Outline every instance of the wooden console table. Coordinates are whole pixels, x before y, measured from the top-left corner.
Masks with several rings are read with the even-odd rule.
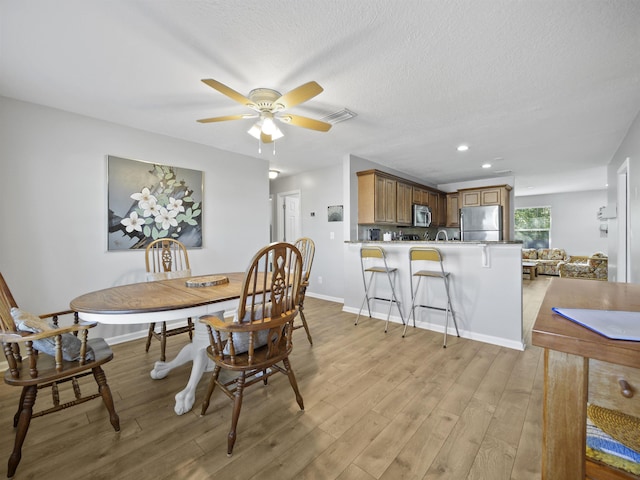
[[[612,340],[553,313],[551,307],[577,308],[632,311],[640,311],[640,285],[608,282],[584,282],[578,279],[552,278],[532,331],[532,343],[544,348],[545,371],[543,425],[542,478],[548,480],[566,480],[590,478],[637,478],[586,459],[585,447],[586,433],[587,402],[591,401],[607,408],[613,408],[640,417],[640,342]],[[626,380],[631,387],[631,398],[622,395],[619,380]]]

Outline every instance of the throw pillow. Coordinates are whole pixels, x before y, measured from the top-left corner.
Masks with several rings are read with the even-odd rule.
[[[233,338],[233,342],[235,354],[246,353],[249,349],[249,341],[250,337],[248,332],[243,332],[239,333],[234,333]],[[260,330],[254,336],[254,348],[258,348],[267,344],[269,330]],[[250,321],[251,316],[251,312],[247,311],[241,323]],[[228,355],[230,352],[229,342],[228,341],[223,350],[223,354]],[[270,304],[267,304],[264,317],[269,317],[271,311]],[[262,314],[261,313],[262,307],[260,306],[256,308],[256,318],[260,318]],[[234,323],[238,323],[237,312],[233,320]]]
[[[35,315],[12,306],[11,313],[18,330],[25,332],[39,333],[45,330],[49,330],[57,328],[53,325],[46,324],[47,322]],[[65,333],[61,335],[61,343],[63,359],[67,361],[74,361],[80,359],[81,340],[71,333]],[[37,350],[48,355],[55,356],[55,337],[32,340],[33,347]],[[87,344],[87,351],[84,359],[91,361],[95,358],[93,350]]]

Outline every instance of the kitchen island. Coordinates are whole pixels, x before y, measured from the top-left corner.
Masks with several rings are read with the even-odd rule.
[[[471,242],[449,241],[393,241],[389,242],[363,241],[345,241],[344,270],[345,280],[344,311],[357,314],[363,301],[364,295],[359,248],[364,245],[380,246],[385,250],[389,266],[398,268],[396,287],[405,321],[411,322],[406,336],[411,335],[413,321],[408,318],[411,302],[409,271],[409,248],[414,247],[434,247],[439,249],[444,257],[444,269],[450,272],[450,287],[451,299],[461,337],[524,351],[522,316],[522,243],[501,241]],[[445,316],[444,312],[421,308],[416,310],[416,327],[444,332]],[[372,317],[385,320],[389,304],[379,301],[371,301]],[[430,281],[429,291],[440,295],[441,305],[445,305],[444,288],[441,281]],[[378,297],[391,294],[387,283],[379,281],[376,288]],[[397,309],[392,308],[391,322],[402,323]],[[455,329],[450,318],[448,334],[455,336]],[[366,304],[362,314],[367,315]]]

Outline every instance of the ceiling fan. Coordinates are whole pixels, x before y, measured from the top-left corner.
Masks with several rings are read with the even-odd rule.
[[[206,123],[253,118],[258,118],[257,122],[249,129],[248,133],[258,139],[263,143],[270,143],[284,136],[273,120],[280,121],[284,123],[322,132],[328,131],[332,125],[326,122],[288,113],[283,113],[285,110],[300,104],[320,94],[324,90],[319,84],[313,81],[304,84],[283,95],[275,90],[264,88],[259,88],[252,90],[247,97],[213,79],[201,79],[204,83],[235,101],[248,107],[256,112],[252,114],[242,114],[208,118],[196,120],[201,123]]]

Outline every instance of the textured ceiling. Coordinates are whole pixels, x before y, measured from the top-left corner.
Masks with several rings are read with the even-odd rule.
[[[436,185],[506,175],[516,178],[516,196],[604,188],[607,165],[640,109],[640,0],[335,0],[246,0],[242,1],[128,0],[0,0],[0,95],[44,105],[261,158],[285,175],[337,164],[349,153],[385,165]],[[259,155],[257,141],[245,133],[252,120],[199,124],[196,119],[251,111],[202,83],[202,78],[213,78],[246,95],[255,87],[272,88],[284,93],[313,79],[325,88],[323,93],[290,111],[316,119],[346,107],[359,116],[334,126],[327,134],[281,124],[285,138],[276,142],[276,155],[268,145]],[[466,154],[455,151],[460,142],[471,146]],[[494,165],[489,171],[479,168],[487,161]]]

